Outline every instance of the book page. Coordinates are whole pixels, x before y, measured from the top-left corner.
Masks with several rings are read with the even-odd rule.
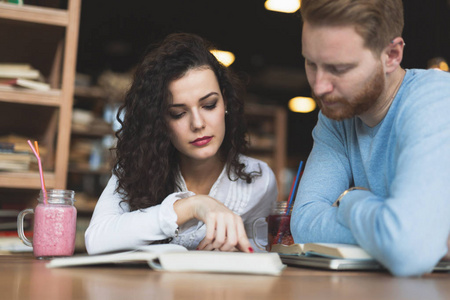
[[[374,259],[363,249],[357,245],[347,244],[325,243],[309,243],[304,245],[304,253],[311,253],[317,255],[322,255],[330,257],[344,258],[353,259]]]
[[[70,257],[55,258],[45,265],[49,268],[90,265],[119,263],[130,262],[138,262],[140,261],[145,262],[157,258],[161,253],[174,252],[187,252],[188,250],[182,246],[174,244],[157,244],[153,245],[148,245],[142,246],[134,250],[115,253],[92,255],[77,255]]]
[[[274,253],[254,253],[232,252],[208,251],[190,251],[186,253],[162,253],[157,260],[149,261],[149,265],[155,270],[159,270],[179,272],[201,272],[224,273],[239,273],[269,275],[280,275],[282,271],[286,266],[282,263],[278,254]]]

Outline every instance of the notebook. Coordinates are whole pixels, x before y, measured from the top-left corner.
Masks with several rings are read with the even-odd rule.
[[[328,270],[349,271],[353,271],[362,270],[360,271],[385,270],[383,266],[375,260],[371,259],[347,259],[326,257],[311,255],[301,255],[279,254],[281,259],[284,264],[291,266],[306,267],[324,269]],[[441,261],[436,266],[433,271],[436,272],[450,272],[450,261]]]

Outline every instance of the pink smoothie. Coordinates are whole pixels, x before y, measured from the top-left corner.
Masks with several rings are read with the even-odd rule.
[[[35,209],[33,241],[33,252],[36,257],[61,256],[68,256],[73,255],[75,243],[76,221],[77,212],[75,207],[70,205],[46,204],[38,204]]]

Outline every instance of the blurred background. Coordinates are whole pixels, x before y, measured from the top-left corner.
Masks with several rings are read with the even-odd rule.
[[[234,53],[235,61],[230,67],[237,72],[248,82],[247,91],[257,102],[283,106],[288,110],[287,119],[287,155],[297,160],[306,158],[312,146],[311,132],[317,119],[317,110],[304,114],[291,112],[288,108],[288,101],[295,96],[310,96],[310,91],[305,76],[303,59],[301,55],[301,20],[298,11],[291,13],[284,13],[267,10],[265,6],[265,0],[237,0],[217,1],[205,0],[125,1],[97,0],[95,1],[83,1],[81,14],[77,68],[78,72],[91,75],[94,82],[106,69],[115,72],[128,72],[139,60],[146,47],[173,32],[187,32],[199,34],[212,42],[220,49]],[[406,68],[427,68],[430,60],[437,57],[450,58],[450,1],[444,0],[404,0],[405,16],[404,38],[407,44],[402,66]]]
[[[299,113],[292,110],[291,99],[298,97],[309,97],[311,92],[306,79],[301,51],[301,21],[298,10],[299,0],[165,0],[161,1],[149,0],[82,0],[79,31],[77,31],[78,0],[0,0],[0,41],[7,41],[0,49],[0,68],[9,69],[11,63],[26,64],[25,73],[38,73],[30,82],[41,87],[18,86],[6,75],[0,73],[0,144],[4,153],[0,160],[0,215],[5,221],[0,222],[0,252],[3,238],[16,232],[16,216],[20,210],[34,206],[41,184],[37,161],[29,149],[27,139],[38,141],[47,187],[67,188],[76,191],[77,223],[77,251],[84,251],[84,233],[98,199],[111,175],[111,149],[115,142],[114,132],[118,127],[115,115],[131,82],[133,70],[148,46],[175,32],[197,33],[215,44],[218,49],[230,52],[235,56],[230,66],[245,82],[247,89],[245,99],[251,155],[268,163],[276,175],[279,189],[279,200],[287,200],[300,161],[306,161],[312,147],[311,133],[317,121],[318,109],[313,107],[309,112]],[[402,65],[405,69],[439,67],[447,71],[450,57],[450,0],[404,0],[405,16],[404,38],[407,44]],[[289,13],[268,9],[269,3],[294,3],[294,8]]]

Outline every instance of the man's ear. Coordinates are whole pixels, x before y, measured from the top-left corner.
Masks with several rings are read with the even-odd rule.
[[[385,58],[386,56],[385,65],[385,70],[388,74],[393,72],[399,67],[401,62],[403,58],[403,52],[405,45],[403,38],[399,37],[397,37],[391,41],[389,45],[385,48],[384,52]]]

